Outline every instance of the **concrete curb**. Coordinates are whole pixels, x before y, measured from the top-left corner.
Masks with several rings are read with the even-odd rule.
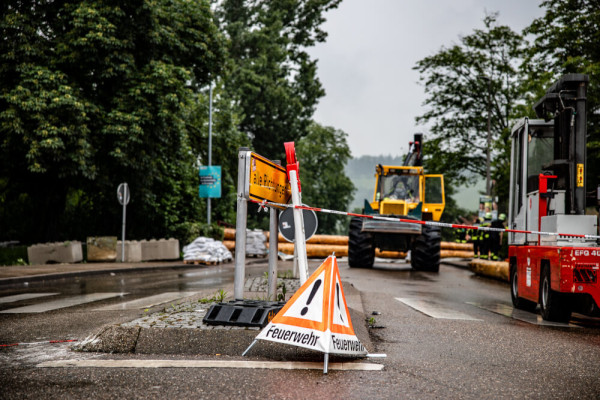
[[[201,322],[205,313],[199,312],[199,308],[206,310],[211,306],[192,301],[173,308],[160,311],[136,320],[119,325],[110,325],[102,327],[98,332],[76,343],[71,348],[76,351],[110,353],[211,355],[240,356],[253,341],[262,329],[230,326],[213,326],[205,325]],[[272,360],[322,360],[322,353],[298,347],[260,340],[251,350],[249,357],[265,357]],[[356,336],[369,351],[374,352],[375,348],[371,341],[363,304],[361,293],[347,282],[343,282],[345,296]],[[181,321],[168,327],[163,326],[154,327],[152,321],[157,319]]]
[[[155,328],[148,328],[136,326],[110,325],[101,328],[99,332],[80,341],[71,347],[74,351],[108,353],[121,353],[177,355],[205,355],[240,356],[248,348],[260,331],[258,328],[228,327],[219,327],[215,329]],[[322,353],[299,347],[259,340],[249,353],[249,357],[267,358],[271,360],[305,360],[322,359]],[[349,309],[356,335],[364,346],[371,352],[375,351],[370,339],[364,313],[350,308]]]
[[[59,279],[82,276],[103,275],[101,274],[138,272],[151,271],[161,269],[178,269],[187,268],[206,267],[202,265],[196,265],[184,264],[182,262],[175,264],[158,265],[150,266],[145,265],[135,266],[130,266],[119,268],[93,269],[79,269],[74,271],[27,275],[19,276],[8,278],[0,278],[0,285],[7,284],[14,284],[28,282],[41,281],[55,279]],[[27,268],[26,266],[22,268]]]

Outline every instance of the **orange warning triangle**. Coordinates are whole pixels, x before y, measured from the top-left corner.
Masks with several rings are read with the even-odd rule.
[[[260,333],[256,338],[304,347],[328,353],[366,355],[366,350],[355,335],[342,286],[336,258],[330,255],[299,289],[273,319]]]

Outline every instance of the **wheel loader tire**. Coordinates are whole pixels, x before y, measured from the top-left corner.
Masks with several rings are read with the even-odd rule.
[[[439,272],[441,237],[441,229],[436,226],[422,225],[422,233],[416,238],[411,250],[411,265],[413,269],[421,271]]]
[[[362,218],[354,217],[350,221],[348,251],[348,257],[349,267],[354,268],[372,268],[374,263],[375,251],[373,236],[370,232],[362,232]]]

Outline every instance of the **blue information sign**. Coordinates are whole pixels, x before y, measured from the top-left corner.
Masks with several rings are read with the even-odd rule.
[[[199,177],[200,175],[199,198],[221,198],[221,166],[200,166]]]

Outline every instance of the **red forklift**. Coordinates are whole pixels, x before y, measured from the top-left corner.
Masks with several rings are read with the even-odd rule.
[[[573,312],[600,317],[600,284],[598,277],[600,266],[600,247],[597,215],[586,215],[586,92],[589,81],[587,74],[569,74],[563,76],[548,89],[546,93],[534,106],[538,120],[525,118],[517,122],[512,131],[509,212],[509,255],[511,298],[515,308],[533,311],[539,303],[543,320],[568,322]]]

